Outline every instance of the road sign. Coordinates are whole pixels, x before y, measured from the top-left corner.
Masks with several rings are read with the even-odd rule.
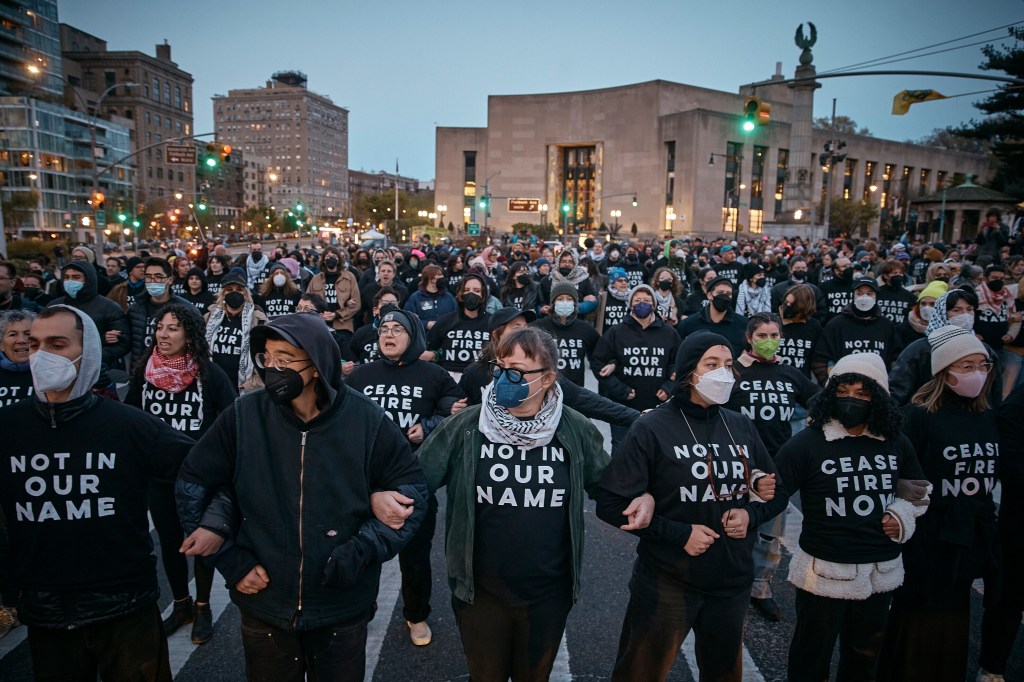
[[[467,226],[467,232],[468,236],[480,236],[480,225],[477,223],[469,223]]]
[[[534,213],[539,212],[540,200],[536,198],[508,198],[508,212],[529,212]]]
[[[167,145],[165,148],[166,163],[171,164],[192,165],[196,165],[196,148],[192,145]]]
[[[97,228],[103,228],[106,224],[106,219],[105,212],[103,209],[95,211],[95,222]]]

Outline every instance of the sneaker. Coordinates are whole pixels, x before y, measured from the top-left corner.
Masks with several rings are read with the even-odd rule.
[[[213,635],[213,627],[212,612],[208,603],[201,605],[197,603],[194,608],[191,636],[192,643],[199,645],[203,644],[211,639]]]
[[[174,601],[172,611],[163,621],[164,632],[166,636],[170,636],[183,625],[188,624],[193,622],[193,601],[190,596],[180,601]]]
[[[976,679],[976,682],[1005,682],[1003,674],[997,674],[988,672],[983,669],[979,669]]]
[[[0,640],[4,637],[14,628],[19,626],[20,622],[17,617],[17,612],[15,608],[9,607],[0,607]]]
[[[407,621],[407,625],[410,629],[410,638],[413,644],[417,646],[425,646],[431,643],[432,637],[432,633],[430,628],[426,621],[415,623]]]
[[[782,613],[780,608],[771,596],[763,599],[751,597],[751,602],[755,609],[767,620],[771,622],[778,622],[782,620]]]

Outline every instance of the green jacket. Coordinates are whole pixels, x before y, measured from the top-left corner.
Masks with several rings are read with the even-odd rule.
[[[473,561],[476,511],[475,507],[476,469],[483,441],[478,425],[481,406],[475,405],[440,423],[418,450],[419,462],[425,474],[431,493],[447,485],[446,526],[445,544],[449,583],[454,597],[471,604],[474,598]],[[556,430],[556,440],[567,451],[570,468],[569,521],[572,546],[571,563],[574,602],[579,598],[584,536],[583,490],[591,497],[610,458],[603,448],[603,437],[589,420],[569,407],[563,407],[561,420]]]

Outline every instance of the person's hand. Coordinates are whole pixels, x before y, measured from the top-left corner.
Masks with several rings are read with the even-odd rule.
[[[406,433],[408,440],[412,443],[418,444],[424,440],[424,431],[421,423],[417,423],[410,428]]]
[[[776,481],[776,474],[773,473],[762,477],[755,481],[754,486],[755,491],[764,501],[770,501],[775,497]]]
[[[344,376],[348,376],[352,372],[356,365],[355,361],[348,361],[343,363],[341,368]]]
[[[420,360],[428,362],[434,362],[436,359],[436,355],[434,351],[430,350],[424,350],[419,357]]]
[[[742,539],[746,537],[749,524],[749,513],[744,509],[732,509],[723,514],[722,519],[722,524],[728,537],[734,539]]]
[[[321,313],[321,317],[328,323],[332,323],[336,318],[336,312],[328,310]]]
[[[104,335],[104,342],[107,344],[116,344],[122,331],[118,330],[108,330]]]
[[[405,521],[414,512],[414,500],[395,491],[381,491],[371,494],[371,508],[375,517],[382,523],[395,530],[401,529]]]
[[[426,329],[429,330],[434,326],[435,322],[436,321],[428,321],[426,324]]]
[[[463,398],[453,403],[451,410],[451,414],[454,415],[460,411],[468,407],[468,398]]]
[[[609,363],[602,367],[599,373],[601,377],[606,377],[610,375],[614,372],[616,367],[615,363]]]
[[[636,390],[632,389],[627,396],[627,401],[631,401],[635,399],[636,395]]]
[[[621,514],[627,518],[627,523],[619,527],[626,531],[643,529],[649,525],[654,515],[655,503],[654,499],[649,493],[646,493],[633,499],[629,506]]]
[[[245,577],[236,584],[235,589],[239,592],[245,594],[255,594],[264,589],[269,585],[269,577],[266,571],[262,565],[256,565]]]
[[[179,548],[179,552],[187,556],[210,556],[216,553],[221,547],[225,539],[218,534],[204,528],[200,527],[187,537]]]
[[[656,396],[661,402],[667,401],[669,397],[667,393],[663,389],[659,389],[656,394]]]
[[[1005,343],[1009,343],[1013,341],[1014,337],[1008,334],[1002,336],[1002,341]]]
[[[346,307],[353,308],[358,307],[358,304],[353,300],[355,299],[350,299],[345,303]]]
[[[541,314],[545,316],[549,315],[551,310],[551,306],[549,305],[545,305],[540,308],[540,310]]]
[[[707,550],[719,536],[716,532],[704,525],[694,524],[691,531],[690,537],[683,549],[691,556],[698,556]]]
[[[891,512],[887,512],[883,515],[882,524],[883,530],[886,536],[893,540],[897,540],[899,539],[901,527],[899,522]]]

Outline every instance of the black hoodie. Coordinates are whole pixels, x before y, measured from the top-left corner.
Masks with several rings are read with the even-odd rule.
[[[462,392],[449,373],[436,364],[418,359],[425,349],[425,341],[422,325],[414,315],[405,311],[393,310],[384,315],[382,322],[396,321],[406,328],[410,337],[408,347],[396,363],[386,357],[355,367],[347,379],[348,385],[381,405],[387,415],[405,434],[415,424],[422,423],[425,437],[445,418],[451,414],[452,405],[462,397]],[[412,444],[415,451],[419,444]]]
[[[99,294],[97,286],[97,272],[92,264],[82,261],[72,261],[64,266],[63,270],[73,270],[83,273],[85,281],[82,289],[74,299],[67,294],[51,302],[48,306],[63,304],[82,311],[92,319],[101,337],[102,357],[103,364],[109,367],[113,366],[118,359],[126,355],[131,348],[132,341],[129,324],[125,314],[117,303]],[[105,336],[108,331],[120,331],[116,342],[111,344],[106,343]]]
[[[427,342],[429,349],[439,353],[439,363],[446,371],[461,372],[479,357],[482,349],[490,337],[490,316],[484,310],[484,301],[479,309],[476,318],[471,318],[465,315],[461,304],[456,312],[443,315],[430,330]]]
[[[591,323],[578,319],[575,314],[566,319],[566,324],[553,315],[535,320],[531,325],[548,332],[555,340],[560,352],[559,372],[578,386],[584,386],[585,376],[584,359],[590,359],[592,367],[597,365],[593,358],[594,351],[601,337]]]
[[[837,362],[841,358],[856,352],[874,352],[881,356],[888,369],[901,350],[901,342],[896,326],[887,318],[881,315],[877,304],[866,312],[861,312],[851,303],[843,310],[842,314],[830,320],[826,325],[815,347],[812,362],[812,369],[823,386],[827,382],[828,366]]]
[[[215,302],[215,296],[208,289],[207,277],[202,269],[196,267],[192,267],[187,274],[185,291],[180,296],[199,310],[201,315],[205,315],[209,310],[209,306]],[[197,276],[203,284],[198,294],[193,295],[187,285],[187,279],[193,276]]]
[[[645,328],[632,316],[628,316],[626,321],[613,327],[605,332],[594,351],[595,363],[592,368],[596,375],[607,363],[615,363],[615,371],[607,377],[598,377],[600,394],[634,409],[642,411],[656,406],[661,402],[657,396],[659,388],[669,394],[672,389],[671,375],[680,338],[674,329],[657,318]],[[627,399],[631,390],[636,390],[633,399]]]

